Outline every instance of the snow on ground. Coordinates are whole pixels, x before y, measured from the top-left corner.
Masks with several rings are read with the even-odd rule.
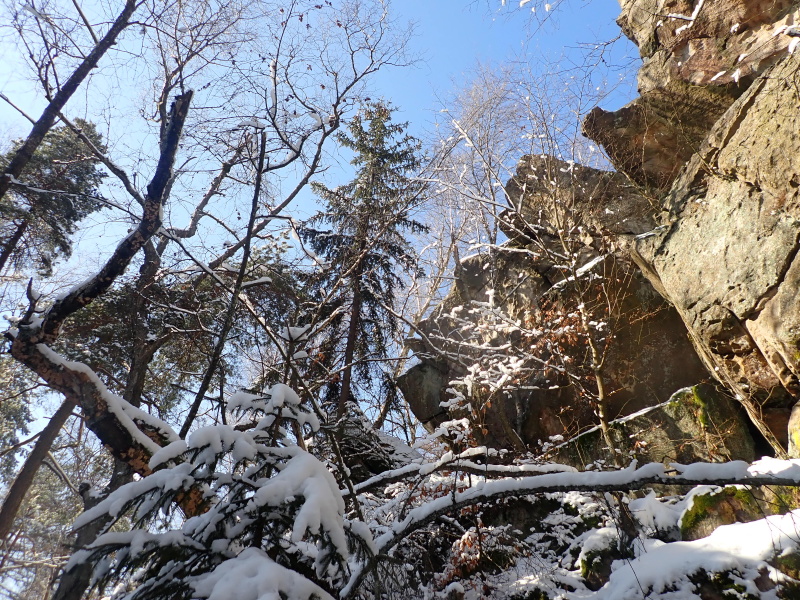
[[[598,527],[581,534],[571,544],[581,551],[577,560],[560,560],[537,549],[535,537],[528,538],[533,544],[531,556],[522,558],[510,569],[488,579],[493,592],[488,597],[468,588],[463,600],[523,598],[534,590],[544,590],[552,600],[701,600],[696,583],[704,573],[713,578],[716,573],[725,575],[738,590],[730,589],[724,598],[774,600],[792,596],[779,596],[775,585],[789,579],[770,564],[775,558],[800,553],[800,508],[783,515],[774,515],[748,523],[738,523],[719,527],[709,536],[698,540],[666,542],[643,535],[633,543],[636,558],[613,561],[610,580],[596,592],[588,589],[580,575],[580,563],[592,553],[613,547],[619,533],[612,521],[607,520]],[[658,500],[653,493],[631,502],[630,509],[644,525],[651,524],[650,534],[658,529],[662,532],[676,526],[683,511],[691,506],[692,497],[718,489],[710,486],[699,486],[685,497]]]
[[[528,496],[534,504],[544,498],[559,500],[563,507],[543,516],[529,532],[522,535],[513,563],[493,573],[484,572],[458,580],[464,589],[463,600],[474,600],[540,598],[539,593],[546,592],[548,600],[698,600],[713,597],[699,592],[704,581],[722,581],[713,585],[726,589],[722,597],[740,600],[775,600],[800,596],[779,595],[780,584],[793,581],[774,567],[777,558],[800,553],[800,509],[751,522],[720,526],[708,537],[692,541],[670,541],[679,538],[681,520],[698,496],[718,492],[723,480],[742,482],[774,477],[785,482],[800,480],[800,461],[765,458],[753,463],[735,462],[720,464],[671,465],[662,477],[706,482],[710,485],[698,485],[682,496],[660,496],[651,490],[628,502],[628,510],[638,524],[639,537],[627,544],[633,556],[615,560],[621,533],[613,495],[586,491]],[[480,496],[489,497],[503,488],[534,491],[535,483],[574,479],[577,473],[558,473],[510,480],[473,481],[471,486],[411,508],[387,527],[376,539],[377,546],[386,550],[415,521],[421,521],[451,501]],[[658,473],[659,464],[608,472],[580,473],[581,477],[596,476],[599,481],[621,481]],[[602,554],[612,573],[603,577],[603,587],[591,589],[580,570]],[[446,598],[445,589],[435,586],[412,598]],[[449,560],[462,565],[454,543]],[[446,489],[452,487],[444,474],[439,475]],[[486,527],[483,534],[491,538],[492,528]]]

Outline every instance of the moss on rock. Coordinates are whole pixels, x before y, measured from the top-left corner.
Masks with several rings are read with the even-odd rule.
[[[703,384],[679,390],[666,402],[610,423],[610,435],[622,457],[636,458],[641,462],[688,463],[700,461],[721,462],[732,460],[752,461],[755,456],[754,442],[747,426],[747,417],[737,403],[710,385]],[[596,428],[577,437],[562,445],[553,452],[553,459],[581,468],[600,458],[613,465],[613,458],[600,431]]]
[[[742,523],[754,521],[769,515],[784,514],[800,505],[800,493],[796,489],[780,487],[747,488],[743,486],[728,486],[721,490],[694,496],[691,506],[683,514],[679,523],[682,540],[696,540],[710,535],[717,527],[734,523]]]

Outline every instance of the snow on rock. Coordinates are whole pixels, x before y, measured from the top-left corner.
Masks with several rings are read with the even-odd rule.
[[[575,564],[579,567],[582,563],[589,562],[590,554],[606,550],[614,546],[618,543],[619,536],[617,527],[602,527],[597,529],[593,529],[580,536],[575,542],[580,545],[581,550]]]
[[[682,516],[692,505],[694,497],[714,492],[720,488],[716,486],[701,485],[694,488],[682,498],[673,497],[659,498],[652,489],[645,497],[631,500],[628,507],[631,513],[644,528],[644,532],[649,535],[660,531],[664,532],[679,527]]]
[[[236,557],[223,562],[211,572],[197,577],[193,583],[194,593],[204,600],[266,600],[308,600],[315,598],[322,600],[333,600],[332,596],[306,578],[291,570],[277,564],[264,552],[255,548],[247,548]]]
[[[464,586],[458,582],[451,582],[443,591],[444,597],[451,597],[459,594],[463,596],[465,592]]]
[[[766,561],[782,553],[797,550],[800,540],[800,511],[796,510],[784,515],[771,516],[749,523],[721,526],[708,537],[688,542],[673,542],[654,547],[648,552],[631,561],[620,561],[612,573],[609,581],[595,596],[596,600],[641,600],[642,596],[655,597],[661,593],[673,600],[696,598],[689,577],[703,570],[709,573],[736,570],[741,577],[738,583],[745,582],[749,585],[748,593],[759,594],[753,581],[762,569],[771,570]]]
[[[400,464],[407,464],[420,461],[422,456],[418,451],[412,448],[402,440],[394,436],[390,435],[379,429],[373,431],[382,445],[389,450],[393,458],[397,459]]]

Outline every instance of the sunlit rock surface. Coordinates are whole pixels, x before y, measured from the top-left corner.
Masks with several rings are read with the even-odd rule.
[[[596,387],[578,308],[583,303],[599,328],[608,330],[593,332],[605,354],[602,375],[607,393],[607,410],[610,420],[666,401],[674,391],[710,378],[693,349],[679,315],[668,305],[631,261],[627,251],[635,236],[654,228],[653,207],[623,176],[544,157],[524,157],[507,188],[512,205],[501,218],[510,242],[493,252],[465,258],[455,272],[455,283],[443,304],[420,326],[423,335],[411,342],[421,361],[400,378],[400,386],[415,415],[432,430],[446,420],[467,417],[475,426],[472,430],[489,446],[535,451],[552,436],[570,436],[598,424],[594,397]],[[575,273],[564,267],[565,249],[558,230],[569,223],[569,249],[575,252]],[[470,405],[441,406],[454,398],[454,388],[466,394]]]
[[[774,447],[787,447],[789,414],[798,397],[800,369],[800,264],[797,259],[800,230],[800,138],[798,57],[790,52],[798,42],[800,8],[797,2],[763,1],[670,2],[641,0],[622,3],[621,27],[639,46],[645,62],[639,74],[640,98],[613,114],[596,109],[585,119],[585,133],[605,146],[616,166],[640,185],[658,207],[658,230],[636,241],[632,256],[659,292],[674,305],[687,326],[697,350],[711,373],[737,396]],[[652,98],[674,97],[667,113],[652,107]]]

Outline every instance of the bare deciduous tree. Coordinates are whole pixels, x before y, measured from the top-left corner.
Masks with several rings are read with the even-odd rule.
[[[275,333],[255,314],[248,286],[259,266],[253,259],[325,160],[324,148],[351,108],[358,105],[370,75],[387,66],[405,64],[405,30],[393,30],[387,7],[381,2],[217,3],[195,0],[175,4],[129,3],[102,39],[95,34],[103,29],[92,14],[69,17],[68,5],[39,10],[31,4],[13,20],[21,47],[25,48],[48,108],[4,170],[2,194],[11,186],[35,195],[36,189],[24,178],[24,169],[44,135],[57,123],[71,130],[114,180],[102,190],[109,220],[119,220],[120,240],[85,281],[68,283],[60,295],[45,297],[28,283],[28,305],[6,334],[11,354],[66,400],[42,436],[0,512],[0,519],[7,532],[23,496],[66,418],[77,407],[85,424],[129,473],[150,474],[149,460],[163,445],[184,437],[213,414],[226,418],[227,379],[243,386],[245,367],[232,358],[238,341],[230,339],[235,317],[243,316]],[[190,374],[172,378],[177,388],[164,387],[153,375],[164,370],[164,361],[181,369],[180,345],[189,343],[210,352],[183,363]],[[80,84],[86,87],[75,113],[96,114],[109,148],[100,147],[71,114],[69,102]],[[127,329],[127,336],[81,333],[80,320]],[[202,495],[191,492],[178,500],[187,515],[202,510]],[[131,76],[126,79],[102,67],[93,78],[86,77],[104,56]],[[81,336],[94,347],[86,358],[74,345]],[[142,88],[153,94],[136,115]],[[113,313],[114,303],[130,312]],[[170,399],[155,398],[167,388]],[[117,101],[102,105],[111,94]],[[209,311],[206,302],[221,310]]]

